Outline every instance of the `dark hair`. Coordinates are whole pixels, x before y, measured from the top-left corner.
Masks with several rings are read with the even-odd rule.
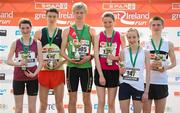
[[[46,10],[46,14],[47,16],[48,12],[53,12],[57,14],[58,16],[58,10],[55,8],[50,8]]]
[[[115,20],[115,18],[113,13],[111,12],[104,12],[102,16],[102,19],[106,17],[109,17],[113,19],[114,22]]]
[[[26,18],[21,18],[19,21],[19,26],[20,28],[21,24],[29,24],[30,26],[31,27],[32,27],[32,23],[31,23],[30,19]]]
[[[164,19],[162,17],[158,16],[156,16],[152,17],[149,21],[149,23],[150,25],[152,21],[154,21],[158,20],[162,22],[162,25],[164,25]]]

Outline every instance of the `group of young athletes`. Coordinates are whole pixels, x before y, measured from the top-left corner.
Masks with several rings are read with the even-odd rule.
[[[112,12],[104,12],[101,18],[104,30],[97,34],[94,28],[85,23],[85,19],[87,12],[87,5],[81,2],[73,3],[72,10],[74,17],[74,24],[73,24],[62,31],[62,29],[58,28],[56,22],[58,18],[58,10],[54,8],[46,9],[47,26],[35,32],[35,34],[32,38],[30,34],[32,27],[31,21],[25,17],[19,20],[19,28],[23,36],[14,41],[11,46],[7,60],[7,64],[14,66],[13,87],[13,91],[15,102],[15,113],[22,113],[23,109],[23,97],[26,86],[28,98],[28,113],[36,113],[36,101],[37,95],[39,95],[40,103],[39,113],[46,113],[48,102],[48,93],[49,89],[54,89],[55,103],[57,109],[57,113],[64,113],[63,99],[64,95],[64,84],[67,84],[69,94],[68,113],[76,113],[77,93],[79,82],[82,90],[82,95],[84,106],[84,113],[92,113],[92,106],[90,94],[94,80],[96,88],[98,100],[98,106],[97,113],[104,113],[104,107],[107,100],[108,107],[108,113],[113,113],[121,111],[121,113],[129,113],[130,100],[132,99],[134,113],[151,113],[151,108],[152,102],[154,99],[155,109],[155,113],[164,113],[168,91],[168,76],[166,71],[176,66],[176,61],[173,43],[163,38],[161,34],[164,27],[164,22],[163,18],[156,16],[152,17],[149,22],[149,27],[151,31],[151,36],[147,38],[144,48],[140,44],[140,35],[137,29],[130,27],[124,36],[114,28],[115,18]],[[117,91],[120,105],[120,110],[115,109],[115,102]],[[92,65],[91,60],[94,58],[95,64],[95,70],[92,70]],[[66,72],[66,76],[63,66],[67,62]],[[126,36],[127,42],[124,40]]]

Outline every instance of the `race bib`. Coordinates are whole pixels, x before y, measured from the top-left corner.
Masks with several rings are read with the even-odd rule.
[[[140,69],[136,68],[126,68],[126,71],[123,76],[123,80],[137,81],[139,81],[140,71]]]
[[[77,50],[80,55],[80,58],[82,58],[87,55],[89,54],[89,48],[90,50],[89,45],[89,41],[87,40],[82,40],[80,41],[80,45],[77,49],[79,50]],[[72,52],[75,53],[76,51],[76,50],[75,46],[72,46]],[[73,42],[74,43],[78,40],[76,39],[74,39]]]
[[[106,47],[107,49],[107,45],[106,42],[101,42],[100,44],[99,53],[100,57],[107,58],[107,52],[108,54]],[[116,53],[117,43],[112,43],[112,55],[114,55],[115,57]]]

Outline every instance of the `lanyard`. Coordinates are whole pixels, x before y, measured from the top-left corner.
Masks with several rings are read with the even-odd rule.
[[[77,38],[79,42],[80,42],[80,41],[82,38],[84,32],[85,26],[84,24],[83,27],[83,28],[80,35],[78,32],[78,30],[76,24],[74,26]]]
[[[114,37],[115,32],[114,29],[111,37],[111,41],[109,43],[106,32],[104,31],[105,32],[106,42],[108,47],[111,47],[112,45],[112,41],[113,43]]]
[[[155,51],[156,54],[159,54],[160,49],[162,45],[162,38],[160,39],[160,43],[158,49],[159,50],[157,50],[154,42],[152,38],[151,37],[151,42]]]
[[[131,62],[133,66],[134,69],[136,62],[139,50],[139,47],[141,46],[138,46],[134,60],[133,59],[132,54],[132,50],[130,46],[129,49]]]
[[[29,41],[29,45],[27,46],[25,45],[23,41],[23,37],[21,37],[22,45],[23,49],[23,53],[27,54],[30,48],[30,45],[32,38],[30,37]]]
[[[48,28],[46,28],[47,36],[49,45],[51,46],[52,43],[55,37],[56,31],[57,31],[57,27],[55,30],[53,34],[52,38],[50,38],[48,30]]]

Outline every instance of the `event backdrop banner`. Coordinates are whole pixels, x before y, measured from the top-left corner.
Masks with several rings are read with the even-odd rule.
[[[115,24],[115,30],[119,31],[122,34],[126,32],[130,27],[134,27],[138,29],[140,36],[141,44],[143,45],[145,40],[149,39],[150,34],[149,25],[149,19],[153,16],[157,15],[163,17],[165,20],[165,28],[162,33],[162,37],[174,43],[176,59],[177,59],[177,66],[174,68],[168,71],[169,79],[169,95],[166,106],[165,113],[180,113],[179,105],[180,99],[180,47],[179,45],[180,41],[180,0],[80,0],[87,4],[88,8],[88,13],[86,19],[86,23],[95,28],[98,33],[104,29],[102,25],[101,19],[101,15],[106,11],[110,11],[114,13],[116,19]],[[47,8],[54,7],[59,10],[59,14],[57,23],[59,27],[63,29],[67,27],[73,23],[74,18],[72,12],[72,7],[73,3],[78,2],[78,0],[0,0],[0,113],[13,113],[15,108],[14,107],[14,98],[12,93],[12,89],[13,67],[7,65],[6,62],[8,53],[11,45],[13,41],[21,37],[21,33],[18,27],[18,20],[21,18],[30,18],[33,24],[33,28],[31,33],[32,37],[36,31],[47,25],[45,11]],[[49,93],[47,113],[56,113],[55,101],[54,100],[54,94],[53,90],[50,90]],[[95,85],[93,83],[93,88],[91,94],[93,113],[97,112],[97,97]],[[77,107],[78,113],[84,113],[83,109],[84,109],[82,98],[81,88],[78,88],[78,98]],[[67,113],[68,103],[68,94],[66,84],[65,86],[64,100],[64,104],[65,112]],[[24,113],[28,113],[28,107],[27,96],[25,96],[24,99],[23,109]],[[116,112],[120,113],[118,98],[116,98]],[[39,97],[37,100],[37,111],[39,108]],[[107,102],[104,109],[107,113],[108,109]],[[131,103],[130,108],[131,113],[133,112],[133,106]],[[152,113],[154,113],[154,103],[152,109]],[[94,59],[93,62],[93,69],[94,67]]]

